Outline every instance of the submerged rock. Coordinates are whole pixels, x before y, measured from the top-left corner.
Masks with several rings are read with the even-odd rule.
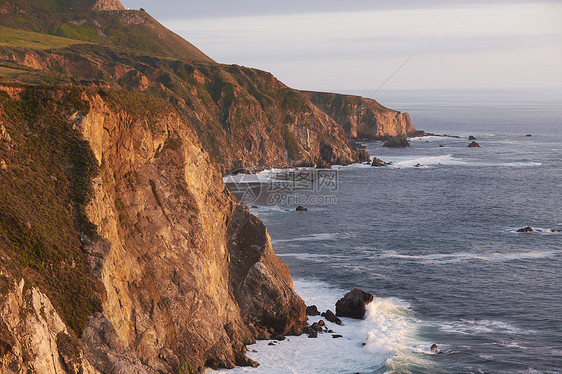
[[[477,147],[480,147],[480,145],[475,141],[472,142],[467,146],[471,148]]]
[[[471,136],[468,137],[468,140],[476,140],[477,138],[471,135]]]
[[[410,143],[408,141],[406,137],[402,136],[400,137],[393,137],[387,140],[383,145],[384,147],[395,148],[403,148],[410,147]]]
[[[296,209],[297,212],[307,212],[308,210],[308,209],[302,206],[298,206]]]
[[[372,301],[374,297],[370,294],[360,289],[356,288],[346,294],[343,298],[337,301],[336,306],[336,315],[342,317],[348,317],[358,319],[363,319],[365,315],[366,309],[366,305]]]
[[[531,227],[526,227],[524,228],[518,229],[517,232],[521,233],[532,232],[535,230]]]

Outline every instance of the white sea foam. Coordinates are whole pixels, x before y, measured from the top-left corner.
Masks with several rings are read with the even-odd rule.
[[[405,156],[395,157],[391,159],[392,163],[389,168],[405,168],[416,167],[416,165],[432,166],[441,165],[463,165],[466,163],[462,159],[456,158],[449,154],[450,155],[434,156]]]
[[[396,258],[431,264],[444,264],[457,263],[469,261],[509,262],[510,261],[532,259],[538,259],[555,257],[559,255],[559,251],[550,250],[546,251],[534,250],[535,251],[501,253],[499,252],[464,252],[445,254],[440,253],[421,255],[415,255],[401,254],[395,251],[386,251],[379,255],[379,257]]]
[[[441,322],[438,327],[443,331],[464,335],[466,335],[496,333],[515,335],[526,335],[534,333],[533,331],[519,328],[505,321],[483,320],[474,320],[462,319],[458,321],[448,322]]]
[[[533,231],[528,233],[523,233],[526,234],[552,234],[556,235],[557,234],[561,234],[561,232],[559,229],[555,229],[539,227],[533,227]],[[509,233],[523,234],[516,231],[522,228],[522,226],[518,227],[511,227],[506,229]]]
[[[291,337],[272,346],[268,345],[269,341],[260,341],[248,347],[248,356],[261,363],[258,368],[240,368],[218,371],[222,373],[254,373],[259,374],[312,373],[372,372],[382,367],[399,367],[414,362],[420,363],[424,360],[423,355],[417,354],[423,351],[429,351],[430,344],[416,340],[415,334],[420,321],[414,319],[407,303],[393,298],[376,298],[369,306],[365,320],[342,318],[344,325],[340,326],[326,322],[328,328],[344,338],[333,339],[331,333],[319,334],[317,339],[309,339],[306,335]],[[294,288],[305,301],[307,305],[316,305],[321,312],[330,309],[334,311],[335,302],[347,291],[332,287],[323,282],[295,279]],[[317,321],[320,317],[309,318],[310,323]]]
[[[277,243],[292,242],[315,241],[326,241],[335,239],[335,238],[339,236],[335,233],[322,233],[318,234],[312,234],[308,236],[304,237],[300,237],[287,239],[280,239],[272,240],[271,243],[273,244]]]

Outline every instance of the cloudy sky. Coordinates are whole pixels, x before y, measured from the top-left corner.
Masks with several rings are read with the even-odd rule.
[[[562,87],[562,1],[452,0],[287,0],[281,1],[259,0],[162,0],[121,0],[126,7],[134,9],[143,8],[166,26],[194,44],[217,62],[255,67],[271,72],[285,83],[295,88],[321,90],[372,90],[384,85],[384,89],[453,89]]]

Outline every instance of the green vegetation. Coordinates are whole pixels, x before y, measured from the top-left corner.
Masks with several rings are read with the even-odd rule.
[[[0,26],[0,46],[5,46],[19,48],[44,49],[57,49],[64,48],[79,43],[79,41],[52,35],[44,34],[21,30]]]
[[[14,78],[21,74],[26,72],[25,70],[19,69],[14,69],[0,66],[0,77],[3,77]]]
[[[187,361],[180,360],[179,366],[178,369],[179,374],[193,374],[194,372],[194,370],[191,364]]]
[[[59,332],[56,337],[57,351],[65,358],[80,358],[80,350],[77,342],[71,336],[64,332]]]
[[[89,105],[81,99],[81,91],[73,88],[54,90],[47,88],[28,88],[21,93],[21,100],[12,100],[2,91],[0,98],[4,124],[13,140],[13,150],[0,143],[0,158],[6,161],[8,168],[0,173],[0,266],[10,270],[15,279],[25,277],[27,285],[36,285],[47,294],[67,324],[79,336],[89,316],[96,311],[101,311],[101,304],[95,292],[96,282],[82,253],[81,235],[88,240],[95,240],[97,236],[96,228],[87,218],[84,209],[92,195],[91,180],[98,172],[94,157],[87,143],[79,135],[66,118],[77,111],[85,113],[89,110]]]
[[[97,30],[93,27],[87,24],[80,25],[66,24],[60,24],[52,27],[50,31],[50,34],[65,38],[74,39],[92,42],[97,42],[101,40],[101,38],[98,34]]]
[[[115,203],[115,206],[117,210],[122,210],[126,207],[125,206],[122,200],[120,199],[116,199],[114,203]]]
[[[298,112],[310,112],[310,109],[308,105],[308,100],[299,92],[295,90],[288,88],[278,90],[277,96],[281,105],[282,109]]]
[[[27,13],[42,13],[46,12],[55,13],[73,11],[82,11],[89,10],[95,4],[95,0],[16,0],[15,3],[20,10],[24,10]]]
[[[164,144],[162,148],[157,151],[154,157],[157,158],[161,155],[168,149],[170,149],[176,151],[180,149],[182,144],[182,143],[181,139],[173,137],[169,137]]]
[[[293,135],[288,128],[289,127],[283,126],[282,129],[282,136],[288,153],[288,157],[293,160],[298,160],[300,156],[300,148],[297,141]]]

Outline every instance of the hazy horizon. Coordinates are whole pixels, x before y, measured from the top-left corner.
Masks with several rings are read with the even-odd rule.
[[[345,2],[311,0],[303,4],[292,0],[282,3],[273,3],[245,0],[235,3],[219,0],[211,2],[195,1],[187,4],[176,0],[168,1],[169,6],[143,0],[123,0],[125,7],[137,9],[142,7],[166,26],[195,45],[217,62],[242,65],[269,71],[286,84],[294,88],[325,91],[347,91],[389,89],[523,89],[562,88],[562,3],[554,1],[446,1],[438,0],[419,2],[405,0],[391,3],[379,1],[353,0]]]

